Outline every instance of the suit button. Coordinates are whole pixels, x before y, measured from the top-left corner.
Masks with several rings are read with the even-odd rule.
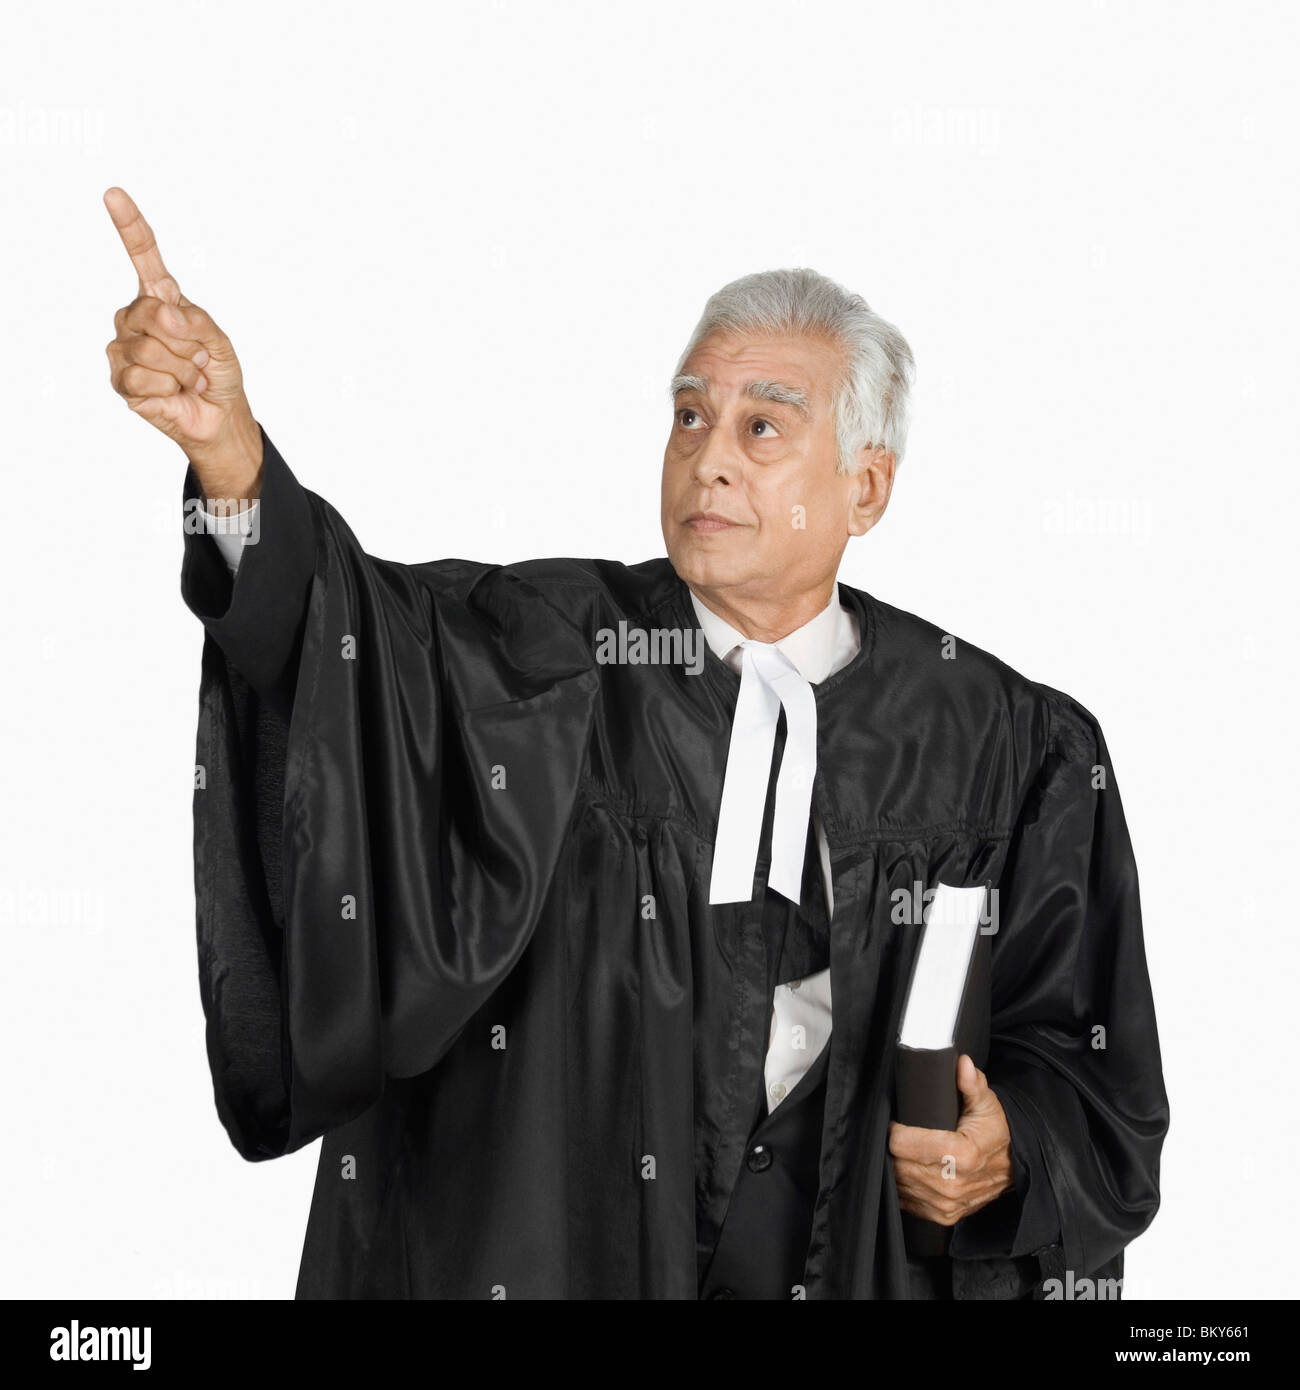
[[[746,1165],[751,1172],[758,1173],[767,1170],[773,1162],[773,1156],[769,1147],[763,1144],[758,1144],[751,1149],[746,1159]]]
[[[727,1287],[722,1287],[715,1291],[709,1296],[710,1300],[735,1300],[735,1294],[733,1290]]]

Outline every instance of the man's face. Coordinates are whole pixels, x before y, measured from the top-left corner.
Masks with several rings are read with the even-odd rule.
[[[740,337],[716,334],[704,339],[680,370],[704,382],[677,393],[662,474],[661,521],[669,558],[679,576],[702,596],[733,602],[770,603],[830,586],[849,535],[864,532],[876,517],[864,521],[860,501],[864,479],[838,474],[832,396],[843,371],[843,352],[832,343],[809,337]]]

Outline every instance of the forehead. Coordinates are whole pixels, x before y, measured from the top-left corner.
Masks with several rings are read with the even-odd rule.
[[[702,340],[681,368],[682,373],[708,378],[711,394],[722,396],[741,394],[747,382],[754,380],[773,380],[807,390],[810,402],[824,404],[830,401],[843,366],[843,351],[829,340],[808,336],[744,336],[714,333]]]

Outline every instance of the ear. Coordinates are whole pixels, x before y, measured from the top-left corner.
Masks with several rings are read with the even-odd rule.
[[[848,530],[850,535],[859,536],[870,530],[880,519],[888,504],[895,476],[896,460],[893,453],[882,448],[864,446],[859,452],[859,470],[852,478],[852,486],[849,496]]]

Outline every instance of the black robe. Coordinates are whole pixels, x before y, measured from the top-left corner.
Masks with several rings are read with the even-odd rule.
[[[297,1291],[299,1297],[692,1299],[744,1154],[771,1016],[772,946],[762,927],[766,845],[752,904],[708,905],[712,848],[739,677],[706,650],[704,666],[598,663],[601,629],[695,629],[688,592],[666,560],[403,564],[367,556],[333,507],[301,486],[266,436],[259,541],[246,546],[234,585],[210,537],[187,534],[181,592],[205,626],[194,810],[199,973],[217,1110],[237,1151],[250,1160],[278,1157],[324,1136]],[[888,1145],[894,1042],[919,933],[899,916],[900,893],[988,880],[999,889],[989,1078],[1012,1127],[1016,1187],[956,1228],[940,1296],[1024,1296],[1023,1267],[1109,1273],[1154,1216],[1167,1111],[1130,842],[1102,734],[1087,710],[918,618],[841,584],[861,628],[861,652],[816,688],[819,757],[813,797],[829,842],[835,898],[830,943],[833,1013],[818,1194],[803,1284],[808,1298],[926,1297],[906,1256]]]

